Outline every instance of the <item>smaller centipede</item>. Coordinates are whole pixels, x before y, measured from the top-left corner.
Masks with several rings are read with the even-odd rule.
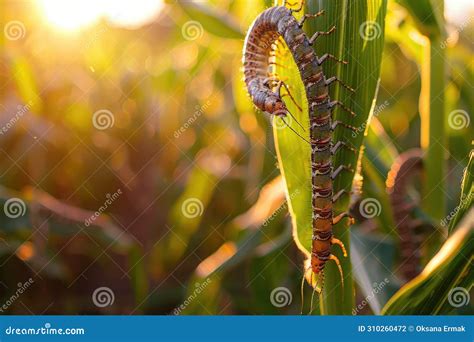
[[[275,64],[275,50],[278,40],[284,40],[297,66],[304,85],[306,98],[308,102],[310,121],[309,139],[305,139],[287,124],[288,127],[311,146],[312,200],[312,243],[310,264],[309,268],[314,274],[321,275],[320,289],[324,286],[324,268],[327,261],[331,260],[335,262],[340,272],[342,285],[344,277],[339,259],[331,251],[331,245],[339,245],[345,257],[347,255],[344,244],[333,236],[332,227],[345,217],[351,217],[347,211],[334,216],[333,205],[341,196],[351,192],[344,189],[333,195],[333,180],[343,171],[353,171],[350,165],[333,166],[332,157],[339,149],[345,148],[357,154],[357,150],[344,141],[333,142],[333,132],[338,126],[356,131],[355,128],[341,121],[332,121],[333,108],[338,106],[353,115],[352,111],[339,101],[330,101],[328,87],[335,82],[339,82],[343,87],[352,92],[355,91],[335,77],[326,78],[322,69],[322,64],[329,59],[346,64],[348,64],[327,53],[318,59],[312,46],[319,37],[331,34],[335,30],[334,26],[325,32],[315,32],[310,39],[302,29],[303,23],[309,18],[315,18],[323,14],[323,10],[314,14],[305,14],[298,22],[292,13],[302,11],[304,3],[296,10],[286,8],[286,0],[285,5],[272,7],[264,11],[255,19],[246,36],[243,53],[244,79],[248,92],[257,108],[283,120],[288,115],[292,116],[282,99],[280,93],[283,86],[292,101],[298,106],[291,94],[288,86],[277,77],[268,75],[270,66]]]
[[[416,232],[420,230],[422,224],[420,221],[413,218],[413,212],[417,205],[407,194],[408,188],[414,177],[423,170],[423,150],[415,148],[407,151],[399,155],[393,164],[388,174],[386,183],[395,222],[400,238],[400,242],[401,272],[406,281],[413,279],[419,273],[418,269],[420,264],[420,255],[419,250],[421,243],[422,236]]]

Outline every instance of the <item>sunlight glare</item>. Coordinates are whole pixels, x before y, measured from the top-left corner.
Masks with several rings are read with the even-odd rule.
[[[61,30],[68,31],[73,31],[78,30],[92,24],[102,17],[104,17],[113,24],[129,28],[136,28],[151,21],[162,11],[165,3],[161,0],[98,0],[91,2],[76,0],[39,0],[39,6],[46,20],[52,25]]]
[[[110,22],[116,25],[131,28],[136,28],[152,21],[162,10],[164,6],[164,2],[160,0],[105,0],[105,4],[103,13]]]
[[[83,1],[79,0],[70,0],[66,1],[60,0],[39,0],[40,7],[43,12],[45,17],[49,23],[58,28],[67,31],[72,31],[89,25],[96,21],[101,16],[101,7],[96,5],[88,4],[90,5],[85,5]]]

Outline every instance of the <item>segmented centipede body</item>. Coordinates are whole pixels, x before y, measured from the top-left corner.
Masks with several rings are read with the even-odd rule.
[[[394,218],[400,239],[400,252],[402,266],[400,268],[403,275],[406,280],[412,280],[418,273],[418,268],[420,264],[420,256],[418,250],[421,241],[419,241],[420,236],[416,234],[416,229],[422,224],[412,218],[412,214],[413,210],[417,205],[407,198],[407,192],[409,184],[413,179],[413,177],[423,169],[423,151],[419,149],[412,149],[401,154],[395,161],[392,166],[387,178],[387,191],[389,194],[391,204],[393,211]]]
[[[289,94],[289,88],[280,80],[269,77],[270,58],[274,55],[275,44],[279,39],[283,39],[290,51],[296,63],[305,88],[305,95],[308,102],[310,125],[309,141],[311,145],[312,199],[312,233],[311,270],[316,274],[322,274],[327,261],[332,260],[336,262],[342,277],[342,271],[339,260],[331,251],[331,245],[338,244],[346,257],[346,251],[342,242],[334,237],[332,227],[344,217],[350,216],[346,212],[338,215],[333,215],[333,204],[346,190],[333,194],[333,180],[343,170],[350,170],[350,166],[341,165],[335,169],[332,163],[332,156],[339,148],[344,147],[354,150],[343,141],[332,142],[334,128],[339,125],[352,129],[354,128],[342,122],[332,120],[332,110],[337,104],[352,113],[338,101],[330,101],[328,86],[335,81],[339,81],[336,77],[326,78],[321,65],[327,58],[338,60],[328,53],[319,58],[315,54],[312,45],[318,37],[332,32],[334,28],[326,32],[317,32],[309,39],[301,27],[307,18],[321,16],[322,11],[315,14],[305,14],[299,22],[291,13],[301,10],[292,10],[282,6],[276,6],[263,11],[253,23],[247,34],[243,51],[244,79],[249,93],[256,107],[272,115],[284,118],[289,112],[280,95],[281,86],[284,86]]]

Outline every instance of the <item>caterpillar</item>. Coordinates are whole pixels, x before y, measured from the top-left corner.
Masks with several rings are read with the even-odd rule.
[[[401,265],[400,269],[403,276],[407,281],[413,279],[418,273],[418,267],[420,263],[420,256],[418,250],[420,246],[420,237],[415,231],[423,225],[420,222],[412,218],[413,209],[416,207],[416,203],[407,199],[407,189],[415,174],[423,170],[423,152],[419,149],[412,149],[399,155],[393,164],[388,174],[386,183],[395,222],[400,238]]]
[[[351,217],[347,211],[337,215],[333,214],[333,203],[345,193],[351,193],[346,190],[340,190],[337,194],[333,195],[333,180],[344,170],[353,171],[350,165],[341,165],[335,168],[332,163],[332,157],[341,147],[357,153],[357,151],[347,143],[342,141],[332,142],[333,132],[338,125],[355,131],[357,129],[341,121],[332,121],[333,108],[339,106],[351,114],[356,115],[338,100],[331,101],[329,94],[329,86],[336,81],[349,91],[355,91],[340,81],[337,77],[326,78],[321,65],[329,59],[348,64],[327,53],[320,57],[316,56],[312,46],[319,37],[333,33],[334,27],[326,32],[317,31],[309,38],[302,29],[305,20],[323,15],[323,11],[313,14],[304,14],[299,21],[292,14],[301,11],[304,4],[295,10],[286,7],[286,0],[284,5],[271,7],[260,14],[254,21],[245,38],[243,54],[244,80],[249,94],[255,106],[264,112],[282,119],[291,114],[282,99],[280,93],[283,86],[287,93],[294,102],[287,85],[277,77],[269,75],[269,71],[278,41],[282,40],[286,43],[297,66],[304,85],[306,98],[308,102],[310,127],[309,140],[303,139],[311,145],[312,201],[312,245],[309,269],[316,275],[321,275],[321,292],[324,284],[324,266],[330,260],[335,261],[340,273],[343,286],[343,274],[339,258],[330,252],[332,245],[339,245],[345,257],[347,253],[343,243],[333,236],[332,227],[345,217]]]

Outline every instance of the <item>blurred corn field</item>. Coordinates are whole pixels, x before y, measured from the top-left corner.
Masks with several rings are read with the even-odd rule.
[[[4,314],[295,314],[310,306],[312,288],[306,286],[302,304],[299,288],[311,235],[311,206],[307,184],[309,149],[286,128],[277,127],[252,105],[242,80],[241,57],[245,34],[252,21],[266,8],[283,2],[238,0],[196,2],[186,1],[97,1],[97,5],[72,1],[66,6],[54,1],[1,0],[0,61],[1,84],[0,103],[0,311]],[[349,62],[348,66],[327,65],[324,73],[338,76],[357,90],[354,96],[337,87],[331,90],[331,96],[340,99],[360,115],[350,121],[357,131],[336,133],[338,139],[348,140],[362,151],[358,156],[343,152],[336,160],[358,166],[356,174],[346,174],[335,186],[339,188],[352,187],[353,193],[337,210],[350,208],[356,223],[334,227],[349,249],[349,257],[343,260],[345,285],[342,289],[336,267],[328,264],[325,294],[316,297],[314,314],[472,314],[474,211],[472,205],[474,161],[473,149],[473,5],[468,1],[418,0],[367,0],[307,1],[304,8],[305,14],[325,10],[327,14],[304,25],[307,35],[337,25],[336,35],[319,40],[315,49],[319,56],[326,51]],[[301,102],[301,85],[289,56],[280,59],[281,72]],[[308,121],[303,110],[299,121]],[[348,118],[337,111],[337,118]]]

